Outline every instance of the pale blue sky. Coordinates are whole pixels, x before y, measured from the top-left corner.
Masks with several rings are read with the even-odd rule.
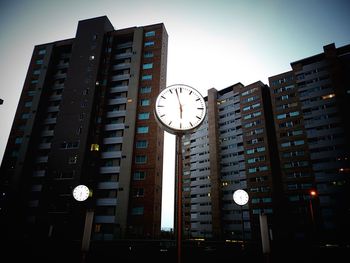
[[[100,16],[107,15],[115,29],[153,24],[163,22],[169,35],[168,64],[167,84],[184,83],[193,86],[206,96],[208,89],[214,87],[219,90],[235,83],[240,82],[246,85],[260,80],[267,84],[268,77],[290,70],[290,62],[321,53],[324,45],[334,43],[339,47],[350,43],[350,0],[248,0],[179,0],[175,1],[159,0],[94,0],[61,0],[57,1],[25,0],[0,0],[0,77],[2,81],[0,88],[0,98],[5,100],[0,107],[1,126],[0,131],[0,161],[2,158],[34,46],[41,44],[74,37],[79,20]],[[164,171],[162,227],[173,227],[173,189],[174,178],[173,169],[174,137],[166,134],[166,142],[165,162],[168,167]]]

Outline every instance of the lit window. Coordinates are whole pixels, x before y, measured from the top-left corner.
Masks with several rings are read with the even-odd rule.
[[[77,156],[76,155],[74,156],[69,158],[69,159],[68,163],[71,164],[76,164],[77,162]]]
[[[99,151],[99,144],[91,144],[91,146],[90,150],[93,151]]]
[[[322,98],[323,100],[330,99],[336,96],[335,95],[333,92],[332,94],[330,94],[322,96]]]

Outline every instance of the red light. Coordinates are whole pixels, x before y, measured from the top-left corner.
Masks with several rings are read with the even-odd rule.
[[[317,194],[318,193],[314,190],[310,190],[310,195],[312,196],[316,196]]]

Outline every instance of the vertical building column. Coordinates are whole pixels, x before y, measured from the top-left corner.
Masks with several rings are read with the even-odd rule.
[[[214,239],[220,239],[222,235],[221,216],[221,191],[220,168],[219,143],[218,127],[217,100],[217,92],[215,88],[208,90],[208,127],[209,147],[210,151],[209,155],[210,165],[210,174],[211,190],[210,195],[212,211],[212,233]]]

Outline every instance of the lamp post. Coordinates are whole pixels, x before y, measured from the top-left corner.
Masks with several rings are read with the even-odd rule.
[[[156,120],[164,130],[176,136],[177,152],[176,156],[177,170],[177,189],[176,193],[177,197],[176,203],[177,207],[176,221],[177,255],[177,262],[181,263],[182,224],[182,139],[183,135],[193,133],[203,122],[206,115],[206,103],[203,97],[196,89],[184,84],[174,84],[162,90],[159,94],[156,100],[154,112]]]
[[[249,196],[247,192],[246,191],[242,189],[237,189],[233,194],[233,199],[236,204],[240,206],[241,215],[242,231],[242,248],[244,249],[245,242],[244,239],[244,225],[243,210],[243,206],[247,204],[249,200]]]
[[[309,199],[309,206],[311,222],[311,237],[312,239],[316,238],[314,236],[316,231],[315,230],[315,217],[314,213],[313,200],[317,197],[317,193],[315,189],[314,191],[313,189],[309,191],[310,198]]]
[[[91,208],[86,210],[84,229],[82,240],[81,248],[82,256],[82,262],[86,262],[86,255],[89,251],[90,245],[91,232],[94,214],[94,210]],[[75,200],[79,202],[83,202],[87,200],[88,198],[92,196],[92,192],[87,186],[83,185],[79,185],[74,188],[72,193]]]

